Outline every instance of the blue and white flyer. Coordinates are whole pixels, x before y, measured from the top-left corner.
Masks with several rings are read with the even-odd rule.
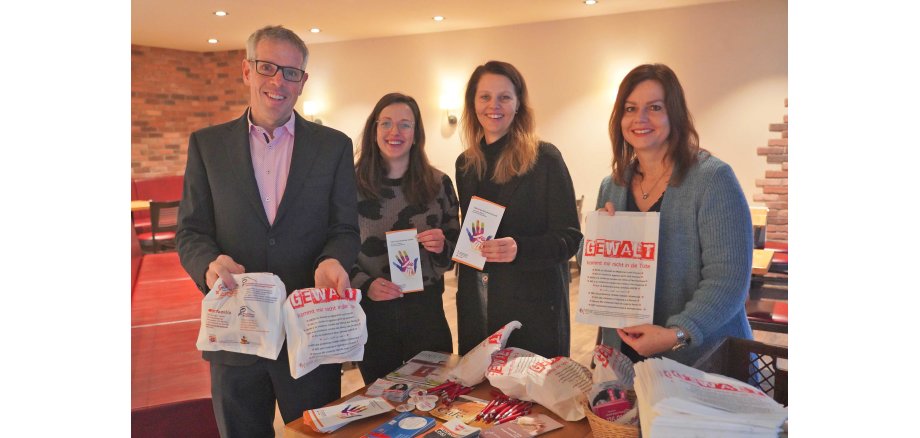
[[[421,291],[424,289],[420,259],[419,243],[416,239],[418,229],[387,231],[386,236],[391,281],[401,288],[402,293]]]
[[[656,212],[617,212],[613,215],[596,211],[586,214],[578,303],[575,319],[579,322],[611,328],[623,328],[643,324],[651,324],[653,319],[658,255],[658,242],[660,215]]]

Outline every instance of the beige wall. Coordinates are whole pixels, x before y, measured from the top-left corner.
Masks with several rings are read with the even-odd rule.
[[[703,146],[733,166],[750,203],[754,197],[756,179],[765,177],[766,159],[756,156],[756,148],[776,136],[768,131],[769,124],[782,122],[788,85],[787,62],[787,2],[783,0],[745,0],[664,10],[466,31],[312,45],[308,69],[310,77],[301,100],[317,100],[322,107],[318,116],[327,125],[341,130],[357,141],[365,120],[378,98],[391,91],[401,91],[418,99],[428,139],[427,150],[434,165],[454,177],[454,161],[462,149],[457,129],[450,129],[439,104],[442,94],[451,94],[461,102],[464,85],[475,66],[492,59],[510,62],[521,70],[529,86],[540,136],[560,148],[573,176],[576,196],[585,195],[587,205],[594,204],[600,180],[609,173],[610,145],[606,127],[618,83],[631,68],[641,63],[662,62],[673,68],[683,84]]]

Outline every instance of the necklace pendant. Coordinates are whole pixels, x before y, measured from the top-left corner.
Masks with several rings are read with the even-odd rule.
[[[647,193],[643,193],[642,195],[642,199],[645,200],[648,198],[649,194]]]

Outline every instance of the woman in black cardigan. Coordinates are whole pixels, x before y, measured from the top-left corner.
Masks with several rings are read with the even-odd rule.
[[[512,333],[506,345],[524,349],[545,357],[568,356],[570,351],[569,291],[568,261],[577,251],[581,237],[572,181],[559,150],[551,144],[536,139],[532,110],[529,106],[526,84],[516,67],[504,62],[491,61],[476,68],[467,85],[462,120],[465,151],[457,158],[456,167],[461,211],[466,212],[472,196],[477,196],[507,207],[495,237],[482,245],[482,253],[487,261],[481,272],[467,266],[460,266],[457,300],[459,352],[465,354],[509,321],[518,320],[523,326]]]

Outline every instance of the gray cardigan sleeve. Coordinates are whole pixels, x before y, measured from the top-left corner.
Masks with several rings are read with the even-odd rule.
[[[687,220],[696,220],[699,236],[702,266],[700,283],[682,312],[668,318],[667,325],[679,325],[689,332],[692,343],[698,345],[707,341],[707,337],[724,325],[728,316],[737,314],[744,306],[751,276],[753,245],[752,226],[750,212],[742,190],[730,166],[720,166],[713,172],[710,180],[706,182],[700,205],[695,217]]]

